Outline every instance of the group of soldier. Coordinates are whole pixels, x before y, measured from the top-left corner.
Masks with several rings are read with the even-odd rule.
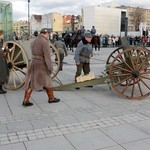
[[[79,29],[77,27],[73,30],[75,31],[72,31],[68,28],[65,33],[68,35],[68,34],[72,34],[85,35],[83,34],[87,31],[91,33],[93,35],[97,34],[96,33],[95,25],[94,27],[93,25],[91,30],[86,30],[84,26],[80,26],[82,27]]]
[[[51,80],[50,76],[53,72],[53,66],[51,57],[50,52],[49,39],[50,33],[48,29],[45,28],[41,29],[40,34],[36,34],[34,35],[35,37],[30,46],[31,47],[32,59],[28,69],[27,70],[24,87],[25,90],[22,104],[24,107],[28,106],[32,106],[33,104],[34,103],[30,102],[30,97],[33,90],[38,91],[45,90],[47,94],[48,98],[48,103],[55,103],[60,101],[60,99],[55,97],[53,91],[52,82],[52,78]],[[94,28],[94,25],[91,31],[86,31],[83,26],[81,30],[80,31],[83,36],[82,40],[79,42],[76,49],[74,58],[77,69],[76,70],[75,77],[75,81],[76,83],[76,78],[81,75],[82,70],[86,76],[90,71],[90,59],[93,55],[91,41],[92,37],[96,32]],[[8,92],[3,89],[3,84],[7,82],[8,78],[8,74],[7,63],[6,59],[4,56],[4,52],[5,50],[7,45],[3,42],[3,31],[0,31],[0,75],[0,94],[6,94],[6,92]],[[62,41],[62,40],[58,38],[54,43],[54,45],[57,49],[60,55],[60,66],[59,70],[61,71],[63,66],[63,62],[64,56],[67,56],[67,50],[65,45]]]

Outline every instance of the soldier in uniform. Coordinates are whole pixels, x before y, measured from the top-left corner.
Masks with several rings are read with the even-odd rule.
[[[53,92],[52,81],[51,76],[50,78],[51,73],[52,75],[53,69],[52,61],[50,53],[49,36],[49,31],[47,28],[43,28],[40,33],[31,44],[32,58],[32,60],[27,72],[25,83],[24,87],[25,89],[24,99],[22,105],[25,106],[31,106],[34,104],[29,101],[29,99],[31,94],[33,90],[37,91],[46,90],[46,92],[48,96],[48,103],[55,103],[60,101],[60,99],[56,98],[55,97]]]
[[[91,44],[92,36],[90,32],[86,32],[85,31],[84,36],[80,42],[78,43],[75,53],[75,57],[74,57],[77,68],[75,76],[75,81],[76,83],[76,78],[81,75],[82,70],[83,70],[84,74],[85,75],[89,74],[90,70],[90,59],[93,55],[92,45]]]
[[[67,50],[66,46],[64,42],[63,43],[60,37],[58,39],[54,44],[54,45],[57,49],[60,57],[60,66],[59,70],[62,71],[63,67],[63,63],[64,57],[65,56],[69,55],[67,54]]]
[[[7,68],[8,70],[7,66],[5,56],[6,55],[4,51],[5,51],[7,45],[3,43],[3,40],[4,34],[2,30],[0,30],[0,94],[6,94],[7,91],[4,90],[2,86],[6,81],[7,83],[8,77],[8,71]]]

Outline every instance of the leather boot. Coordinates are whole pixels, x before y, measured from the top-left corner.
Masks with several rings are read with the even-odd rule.
[[[60,99],[54,97],[53,90],[53,88],[46,88],[46,90],[48,97],[48,103],[55,103],[60,101]]]
[[[6,94],[8,92],[6,91],[2,88],[2,84],[0,84],[0,94]]]
[[[24,100],[22,104],[22,105],[26,107],[27,106],[32,106],[34,104],[30,102],[29,103],[29,99],[31,94],[33,90],[30,88],[25,91]]]

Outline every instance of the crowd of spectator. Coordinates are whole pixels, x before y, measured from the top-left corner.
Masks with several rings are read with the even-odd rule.
[[[121,36],[117,36],[111,35],[112,36],[108,35],[100,35],[101,47],[117,47],[121,46]],[[127,38],[129,45],[142,46],[146,47],[150,47],[150,36],[127,36]]]

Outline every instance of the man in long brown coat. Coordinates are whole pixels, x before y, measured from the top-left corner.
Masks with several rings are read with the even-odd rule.
[[[23,104],[21,105],[26,106],[31,106],[34,104],[29,101],[29,99],[31,94],[33,90],[38,91],[45,89],[47,93],[48,97],[48,102],[51,103],[58,102],[61,100],[59,99],[54,97],[52,85],[52,81],[50,76],[53,70],[52,62],[50,54],[50,47],[48,39],[49,37],[49,30],[45,28],[43,28],[40,33],[36,38],[31,44],[32,58],[31,63],[27,72],[24,88],[25,88],[25,92]]]

